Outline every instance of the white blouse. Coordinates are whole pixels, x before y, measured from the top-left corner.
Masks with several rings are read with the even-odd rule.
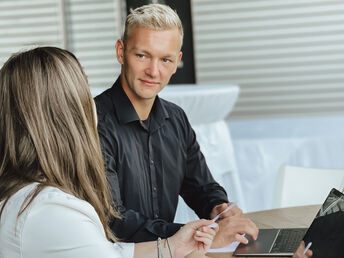
[[[81,200],[54,187],[47,187],[42,190],[21,216],[17,217],[19,211],[25,199],[31,191],[35,189],[36,184],[30,184],[20,190],[14,195],[10,199],[6,205],[0,220],[0,258],[43,258],[47,257],[52,258],[101,258],[133,257],[134,253],[134,243],[127,243],[113,244],[107,240],[100,220],[95,210],[88,202]],[[4,204],[1,202],[0,207]]]

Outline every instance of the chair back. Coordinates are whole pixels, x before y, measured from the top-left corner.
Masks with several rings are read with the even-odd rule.
[[[279,208],[305,205],[322,204],[326,198],[331,189],[335,188],[342,192],[344,185],[344,169],[327,169],[309,168],[283,165],[279,170],[277,178],[274,198],[273,208]]]

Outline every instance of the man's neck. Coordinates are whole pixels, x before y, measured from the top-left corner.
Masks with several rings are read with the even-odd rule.
[[[154,103],[155,99],[141,99],[134,95],[134,93],[130,90],[128,85],[124,84],[127,83],[123,81],[123,77],[121,76],[122,77],[121,80],[122,87],[127,96],[132,104],[134,108],[140,119],[140,120],[144,120],[148,119],[150,113]]]
[[[135,102],[131,101],[132,105],[133,103],[134,108],[138,115],[140,119],[140,120],[144,120],[148,119],[150,113],[154,102],[154,100],[148,100],[146,101],[133,101]]]

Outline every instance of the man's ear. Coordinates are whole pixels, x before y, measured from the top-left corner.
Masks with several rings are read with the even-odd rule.
[[[175,73],[177,70],[179,64],[182,58],[183,53],[180,51],[179,55],[177,59],[177,64],[173,73]]]
[[[118,39],[115,45],[116,53],[116,54],[118,62],[122,65],[124,64],[124,45],[123,40],[119,39],[119,41]]]

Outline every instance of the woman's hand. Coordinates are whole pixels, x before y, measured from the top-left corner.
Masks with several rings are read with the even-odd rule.
[[[173,253],[173,257],[184,257],[194,251],[197,251],[202,253],[206,253],[210,247],[215,236],[218,230],[218,226],[212,220],[206,220],[202,219],[202,220],[195,221],[188,223],[181,228],[176,234],[169,238],[169,242]],[[215,227],[207,227],[210,225],[215,225]]]
[[[304,254],[305,249],[305,245],[304,241],[301,241],[300,245],[299,246],[294,254],[292,258],[307,258],[312,256],[312,252],[313,251],[309,250]]]

